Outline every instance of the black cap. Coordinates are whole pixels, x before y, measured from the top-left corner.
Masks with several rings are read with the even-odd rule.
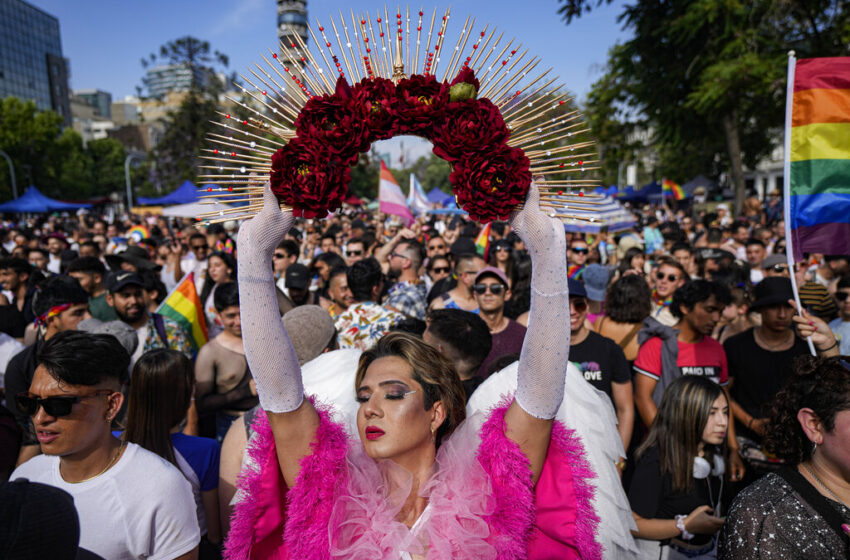
[[[468,237],[459,237],[450,247],[450,254],[457,256],[465,254],[475,254],[477,253],[474,241]]]
[[[755,310],[759,308],[779,304],[788,304],[788,300],[794,299],[794,295],[790,278],[782,277],[767,277],[760,281],[754,288],[754,296],[755,300],[749,308]]]
[[[569,297],[580,297],[587,298],[587,293],[585,287],[583,283],[577,280],[572,278],[568,278]]]
[[[151,261],[147,252],[144,248],[137,246],[131,246],[116,255],[106,255],[106,259],[107,263],[112,270],[121,270],[121,262],[127,262],[139,269],[153,269],[157,268],[157,264]]]
[[[287,288],[304,289],[308,287],[311,282],[311,276],[308,269],[305,265],[298,263],[293,263],[287,267],[285,274],[285,284]]]
[[[110,274],[107,280],[107,288],[110,293],[114,293],[119,291],[129,285],[137,285],[143,288],[144,284],[139,275],[133,272],[123,271],[119,271]]]

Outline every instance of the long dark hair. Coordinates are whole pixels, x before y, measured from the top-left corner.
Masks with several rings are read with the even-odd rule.
[[[189,407],[194,386],[194,374],[191,361],[183,354],[177,351],[168,349],[156,349],[143,354],[136,363],[132,373],[124,439],[155,453],[177,466],[176,458],[170,435],[171,429],[183,420]]]
[[[621,277],[607,287],[605,299],[605,310],[610,319],[618,323],[635,324],[642,323],[644,319],[651,314],[651,292],[645,280],[641,275],[631,274]]]
[[[658,449],[661,471],[671,475],[674,491],[689,492],[693,483],[693,465],[713,403],[723,392],[720,386],[709,379],[699,376],[682,376],[671,383],[665,390],[655,418],[650,428],[646,439],[636,452],[638,458],[648,449],[654,446]],[[714,446],[704,446],[704,452],[711,465]]]
[[[210,254],[207,261],[215,257],[223,261],[227,268],[230,269],[230,282],[236,282],[237,278],[237,264],[236,260],[231,254],[223,252],[215,252]],[[207,299],[215,286],[215,282],[211,278],[208,269],[205,272],[205,280],[200,297],[201,305],[205,305]]]
[[[782,390],[777,393],[770,406],[769,425],[764,440],[764,444],[767,450],[793,464],[798,464],[811,458],[812,444],[803,430],[797,416],[799,410],[803,408],[811,408],[820,419],[826,431],[831,432],[835,427],[835,417],[839,412],[850,409],[850,356],[822,358],[810,356],[800,356],[794,360],[794,374]]]

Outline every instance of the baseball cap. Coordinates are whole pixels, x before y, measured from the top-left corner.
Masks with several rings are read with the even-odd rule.
[[[282,319],[293,346],[300,366],[318,356],[328,346],[335,331],[334,323],[327,311],[316,305],[305,305],[296,307],[284,314]]]
[[[587,298],[588,296],[584,284],[577,280],[572,278],[568,278],[569,297],[582,297]]]
[[[123,271],[118,271],[109,275],[107,282],[107,288],[110,293],[118,292],[126,286],[131,285],[137,285],[143,288],[144,284],[139,275],[133,272]]]
[[[311,281],[309,270],[306,266],[300,263],[294,263],[287,267],[285,274],[285,284],[287,288],[304,289],[310,285]]]
[[[604,266],[596,263],[592,263],[586,267],[581,276],[587,293],[587,297],[594,301],[604,301],[605,295],[610,275],[609,270]]]
[[[632,235],[625,235],[619,240],[616,253],[618,259],[623,259],[625,255],[628,250],[635,247],[642,248],[644,246],[642,241],[636,237]]]
[[[476,283],[483,277],[488,275],[497,277],[503,284],[504,286],[508,287],[509,283],[507,277],[504,272],[500,269],[496,267],[491,266],[487,266],[480,270],[476,275],[474,280]]]
[[[762,263],[761,266],[762,269],[769,269],[775,266],[779,265],[783,265],[787,264],[787,257],[784,255],[778,254],[774,254],[765,258]]]
[[[465,254],[477,254],[475,243],[471,238],[465,237],[459,237],[450,247],[449,252],[453,255],[457,256]]]

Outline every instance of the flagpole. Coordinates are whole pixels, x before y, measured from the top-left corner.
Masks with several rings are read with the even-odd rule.
[[[792,229],[790,205],[791,161],[791,135],[795,71],[796,65],[795,51],[791,50],[788,54],[787,81],[786,90],[785,131],[783,173],[783,192],[784,198],[783,202],[786,244],[786,259],[794,297],[798,309],[802,312],[803,308],[801,303],[796,278],[794,248],[791,233]],[[818,356],[811,338],[807,336],[807,343],[812,356]]]

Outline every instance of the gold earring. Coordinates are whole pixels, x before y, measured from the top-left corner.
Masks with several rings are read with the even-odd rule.
[[[435,430],[433,426],[431,428],[431,442],[434,443],[435,441]]]

